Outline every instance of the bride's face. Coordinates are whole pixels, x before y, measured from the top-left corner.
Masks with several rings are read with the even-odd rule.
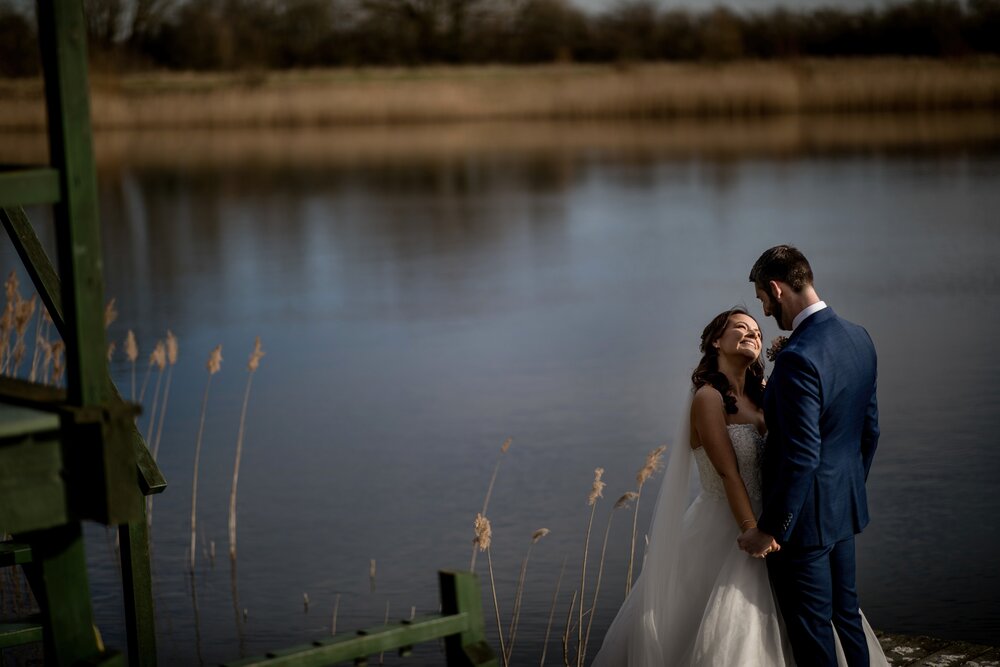
[[[740,314],[735,314],[729,317],[725,330],[715,344],[721,355],[741,356],[746,358],[751,362],[759,357],[762,346],[760,330],[755,320],[751,316]]]

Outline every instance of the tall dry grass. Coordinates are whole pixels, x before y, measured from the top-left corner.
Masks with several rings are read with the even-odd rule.
[[[191,530],[190,539],[190,548],[189,567],[193,577],[196,555],[197,492],[199,462],[202,443],[209,391],[212,377],[221,370],[222,356],[222,347],[220,343],[210,354],[206,366],[208,373],[202,404],[196,443],[193,470],[190,526]]]
[[[257,337],[247,365],[248,373],[241,413],[238,432],[230,498],[228,520],[229,542],[229,554],[231,559],[235,561],[237,554],[236,540],[237,518],[237,494],[239,471],[242,455],[245,430],[246,417],[253,377],[259,367],[260,361],[264,354],[259,336]]]
[[[501,446],[500,450],[500,454],[495,465],[485,496],[483,506],[480,514],[486,517],[489,504],[499,469],[504,456],[508,451],[512,442],[512,438],[507,438]],[[475,572],[477,550],[475,543],[473,546],[470,567],[470,571]]]
[[[637,485],[637,490],[635,498],[635,508],[633,514],[633,523],[631,537],[630,552],[626,580],[625,596],[629,594],[633,581],[633,571],[639,502],[644,485],[662,466],[662,459],[666,446],[662,445],[649,452],[643,465],[636,475]]]
[[[907,58],[853,59],[806,59],[790,61],[739,61],[725,64],[663,63],[629,65],[575,65],[336,69],[321,71],[269,72],[249,84],[244,74],[155,73],[93,79],[92,88],[92,118],[96,129],[293,126],[535,119],[652,118],[687,116],[731,116],[798,113],[922,110],[978,107],[995,108],[1000,102],[1000,62],[989,58],[960,61]],[[36,81],[0,81],[0,128],[19,129],[45,127],[41,88]]]

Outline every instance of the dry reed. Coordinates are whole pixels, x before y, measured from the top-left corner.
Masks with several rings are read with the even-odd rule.
[[[35,343],[32,355],[32,361],[28,380],[35,383],[40,355],[43,349],[43,343],[46,339],[43,333],[43,327],[46,327],[50,321],[47,310],[44,306],[39,308],[35,326]]]
[[[488,518],[479,512],[476,517],[474,523],[474,531],[475,535],[473,543],[480,551],[486,551],[488,560],[488,569],[493,600],[502,660],[504,667],[508,667],[508,660],[505,645],[493,569],[491,553],[492,529]]]
[[[136,392],[135,363],[139,355],[138,347],[135,335],[133,331],[129,328],[124,345],[126,356],[131,365],[131,387],[130,400],[134,403],[136,399]]]
[[[625,593],[627,597],[631,589],[633,581],[633,572],[635,541],[637,526],[639,503],[643,486],[654,473],[662,467],[662,456],[667,446],[662,445],[649,452],[643,465],[638,472],[636,477],[638,486],[635,501],[629,559],[627,572]]]
[[[738,61],[724,64],[652,63],[627,66],[566,64],[528,67],[502,66],[429,67],[420,69],[370,68],[268,73],[261,85],[249,88],[242,72],[231,75],[178,73],[118,77],[107,85],[93,84],[92,117],[95,128],[296,127],[360,124],[413,123],[526,119],[645,119],[683,116],[724,117],[826,112],[882,112],[960,108],[996,108],[1000,95],[1000,70],[995,59],[858,58],[854,59],[800,59],[780,61]],[[22,82],[0,82],[0,127],[11,129],[44,128],[45,116],[40,85],[27,92]]]
[[[516,589],[511,621],[509,629],[507,647],[507,661],[510,662],[519,621],[520,611],[526,576],[527,567],[533,545],[551,532],[548,528],[540,528],[533,532],[525,555],[522,561],[517,588]]]
[[[166,346],[163,341],[157,341],[153,351],[150,356],[150,364],[155,365],[158,370],[149,421],[147,428],[147,432],[145,441],[148,448],[153,441],[153,435],[159,402],[159,394],[164,371],[167,364]]]
[[[583,667],[583,621],[586,577],[589,543],[596,506],[597,499],[603,497],[603,490],[606,485],[602,480],[604,468],[595,468],[594,473],[594,478],[588,498],[588,504],[591,508],[585,540],[581,573],[581,585],[579,591],[579,617],[577,631],[578,635],[577,650],[577,667]]]
[[[338,612],[339,610],[339,605],[341,594],[337,593],[335,597],[335,603],[332,615],[331,630],[331,636],[335,636],[336,634]]]
[[[237,554],[236,543],[237,513],[237,491],[239,471],[241,461],[245,429],[246,417],[252,381],[261,359],[265,354],[262,348],[260,338],[256,336],[254,348],[249,357],[247,382],[244,397],[239,425],[230,498],[228,522],[229,534],[229,554],[231,559],[235,560]]]
[[[210,354],[206,366],[208,373],[202,405],[197,436],[193,470],[191,514],[190,523],[191,527],[190,546],[190,570],[193,576],[195,563],[196,545],[196,517],[198,470],[209,391],[212,377],[221,370],[222,356],[222,347],[220,343]]]
[[[486,517],[489,502],[491,497],[498,471],[504,455],[509,449],[512,442],[512,438],[507,438],[501,446],[500,450],[500,454],[495,465],[486,493],[481,514]],[[470,567],[470,571],[475,572],[477,551],[474,545],[472,552]]]
[[[570,667],[569,644],[569,638],[572,633],[573,627],[572,623],[574,610],[576,605],[577,598],[579,591],[575,590],[572,598],[570,607],[567,615],[566,626],[562,638],[562,648],[564,667]]]
[[[611,526],[612,520],[615,514],[616,510],[628,507],[628,503],[638,499],[638,493],[630,491],[622,495],[615,503],[609,515],[603,540],[596,583],[592,600],[588,622],[583,644],[583,654],[585,659],[587,652],[592,625],[598,601],[603,574],[606,552]]]
[[[31,299],[27,301],[19,298],[14,311],[14,327],[16,335],[16,342],[12,354],[12,366],[9,370],[9,376],[16,377],[26,350],[26,345],[25,341],[27,329],[31,319],[34,315],[36,309],[37,295],[32,295]]]
[[[168,401],[172,378],[172,371],[177,361],[179,348],[176,336],[168,328],[166,336],[166,360],[168,364],[166,381],[162,403],[159,410],[159,420],[153,445],[152,454],[154,461],[157,457],[160,444]]]
[[[545,633],[540,661],[540,667],[544,666],[552,625],[558,597],[568,557],[564,557],[555,589],[553,594],[550,611]]]

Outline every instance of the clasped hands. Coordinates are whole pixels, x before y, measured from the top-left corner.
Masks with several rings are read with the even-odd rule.
[[[759,530],[756,526],[754,526],[741,533],[737,540],[741,550],[756,558],[764,558],[767,554],[779,551],[781,547],[772,536]]]

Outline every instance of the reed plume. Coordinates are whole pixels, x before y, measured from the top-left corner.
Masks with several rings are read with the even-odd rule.
[[[115,340],[108,343],[107,354],[107,360],[109,364],[112,362],[114,354],[117,348],[117,344]]]
[[[51,345],[52,365],[52,372],[50,380],[50,384],[54,385],[58,385],[61,380],[64,371],[63,354],[65,350],[65,343],[61,340],[57,340]]]
[[[630,553],[626,581],[626,597],[630,591],[633,581],[633,572],[635,541],[637,525],[639,502],[644,484],[663,466],[662,459],[666,446],[662,445],[648,452],[645,462],[638,472],[636,477],[638,486],[636,494],[633,518],[632,534],[630,544]]]
[[[507,438],[501,446],[500,450],[500,454],[494,468],[488,487],[481,514],[485,516],[487,514],[488,504],[490,500],[494,485],[503,455],[507,453],[512,443],[512,438]],[[474,572],[476,563],[477,551],[475,547],[473,547],[470,565],[470,571]]]
[[[592,603],[590,609],[590,616],[588,620],[583,646],[583,654],[585,658],[589,644],[589,638],[598,600],[602,579],[606,553],[612,520],[616,510],[629,507],[628,503],[635,501],[639,497],[636,492],[629,491],[621,496],[615,503],[609,515],[603,540],[598,572]]]
[[[501,650],[501,656],[504,667],[508,667],[508,659],[504,641],[503,633],[493,570],[491,552],[492,531],[490,522],[487,517],[479,512],[474,521],[474,530],[475,536],[472,544],[481,551],[487,551],[488,567],[498,633]]]
[[[129,328],[124,345],[126,356],[131,365],[131,389],[130,400],[134,403],[136,399],[135,391],[136,387],[135,364],[139,354],[138,347],[135,335],[133,331]]]
[[[577,650],[577,667],[583,667],[583,616],[584,610],[585,588],[589,543],[596,506],[597,499],[603,497],[603,490],[606,485],[602,480],[604,468],[595,468],[591,491],[588,495],[588,505],[592,508],[591,511],[586,534],[581,575],[581,585],[579,591],[579,597],[580,603],[578,611],[579,615],[577,631],[578,635]]]
[[[163,398],[159,412],[159,421],[153,446],[152,455],[155,461],[157,457],[160,444],[168,401],[172,378],[172,372],[178,357],[178,342],[176,336],[168,329],[166,334],[165,355],[168,366]]]
[[[206,365],[208,375],[202,404],[199,428],[196,441],[192,486],[191,521],[190,554],[190,568],[192,575],[194,571],[196,548],[196,514],[198,470],[209,390],[212,377],[221,369],[222,357],[222,345],[220,344],[211,352]]]
[[[5,288],[6,300],[4,311],[0,321],[0,373],[6,374],[10,363],[10,343],[11,335],[14,330],[15,312],[21,299],[19,291],[19,282],[15,271],[11,270],[4,284]]]
[[[14,310],[14,326],[17,337],[12,356],[12,365],[9,370],[9,374],[13,377],[16,377],[23,358],[26,351],[26,345],[25,341],[27,329],[31,319],[34,315],[36,309],[37,295],[33,295],[29,301],[19,300]]]
[[[37,374],[38,364],[43,347],[43,343],[46,339],[43,335],[43,329],[50,321],[47,310],[44,306],[39,308],[34,331],[35,339],[35,343],[32,355],[32,359],[31,368],[29,374],[29,381],[35,382]]]
[[[163,341],[158,341],[150,357],[150,364],[156,366],[158,370],[149,421],[145,440],[148,447],[153,442],[153,433],[157,415],[157,410],[159,402],[159,395],[163,373],[167,363],[166,352],[166,347]]]
[[[376,589],[376,560],[372,558],[369,565],[369,572],[370,592],[374,593]]]
[[[235,458],[229,508],[228,524],[229,532],[229,553],[231,559],[235,560],[237,554],[236,543],[237,511],[237,490],[239,470],[241,460],[245,429],[246,416],[252,381],[255,373],[259,366],[260,360],[265,354],[262,348],[260,338],[256,336],[254,348],[249,357],[247,382],[244,397],[239,425]]]
[[[559,576],[557,580],[557,584],[554,591],[547,624],[540,661],[540,667],[544,666],[547,649],[557,601],[562,579],[565,571],[567,557],[564,557]]]
[[[532,533],[531,539],[525,556],[522,561],[518,584],[515,593],[515,597],[507,644],[507,661],[510,661],[519,620],[520,609],[522,600],[528,562],[533,545],[551,532],[548,528],[540,528]]]

